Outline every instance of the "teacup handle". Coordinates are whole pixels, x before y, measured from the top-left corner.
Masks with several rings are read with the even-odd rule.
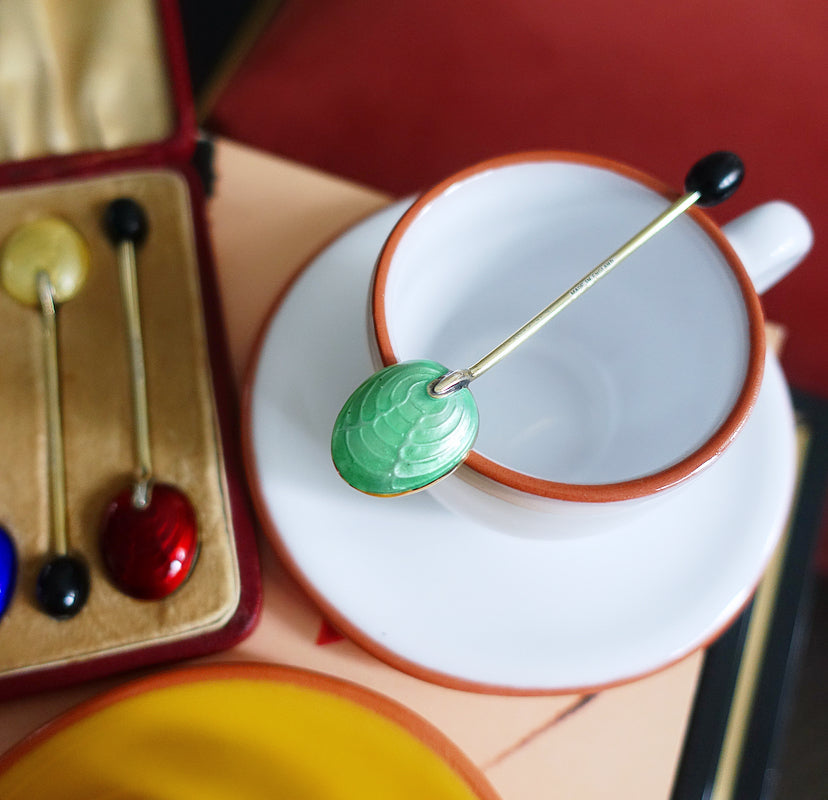
[[[809,222],[799,209],[789,203],[781,201],[771,201],[756,207],[723,226],[722,230],[747,270],[758,294],[763,293],[791,271],[808,253],[813,243],[813,232]]]

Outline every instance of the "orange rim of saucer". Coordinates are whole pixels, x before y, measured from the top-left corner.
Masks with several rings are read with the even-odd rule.
[[[510,469],[472,449],[461,466],[470,469],[482,477],[520,492],[545,498],[579,502],[608,502],[628,500],[655,494],[682,482],[714,461],[730,444],[744,425],[757,399],[762,380],[765,351],[764,316],[760,302],[748,273],[719,227],[699,207],[692,207],[686,213],[701,227],[722,253],[738,284],[748,319],[749,354],[747,367],[742,387],[732,409],[722,424],[702,446],[678,462],[664,469],[633,480],[604,484],[574,484],[547,480]],[[388,366],[399,362],[392,346],[386,315],[385,291],[392,260],[402,238],[423,209],[456,184],[489,170],[535,162],[561,162],[582,164],[617,173],[657,192],[672,202],[679,195],[665,183],[637,169],[611,159],[576,152],[540,150],[513,154],[484,161],[451,175],[418,198],[396,224],[381,250],[373,275],[370,298],[372,319],[378,353],[383,365]]]

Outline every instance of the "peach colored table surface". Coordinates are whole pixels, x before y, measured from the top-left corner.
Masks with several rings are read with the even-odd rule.
[[[629,797],[638,800],[665,800],[669,797],[703,656],[699,652],[651,677],[590,696],[510,697],[469,693],[433,685],[390,668],[342,637],[332,636],[319,613],[284,570],[264,537],[259,541],[264,585],[264,609],[254,633],[237,647],[201,661],[263,661],[309,668],[360,683],[394,698],[432,722],[466,752],[506,800],[535,800],[540,797],[579,798]],[[216,149],[217,191],[208,208],[236,381],[241,386],[253,344],[278,292],[307,260],[345,228],[390,202],[385,195],[220,139]],[[130,674],[0,704],[0,753],[63,710],[135,676]]]

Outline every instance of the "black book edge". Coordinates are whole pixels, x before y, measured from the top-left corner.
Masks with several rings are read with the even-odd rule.
[[[807,628],[813,588],[812,557],[820,527],[828,478],[828,402],[794,391],[800,451],[800,475],[798,489],[788,527],[751,603],[706,653],[670,800],[755,800],[772,797],[777,775],[777,757],[790,708],[790,699]]]

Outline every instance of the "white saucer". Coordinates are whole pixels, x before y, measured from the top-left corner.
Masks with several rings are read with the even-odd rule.
[[[331,424],[348,395],[373,369],[367,345],[365,302],[377,251],[405,207],[399,203],[359,223],[315,258],[292,284],[263,331],[249,382],[243,421],[248,474],[261,519],[273,543],[302,585],[336,627],[374,655],[420,678],[468,690],[523,693],[551,693],[592,689],[636,678],[666,666],[714,639],[748,601],[782,532],[793,495],[796,467],[793,410],[777,358],[770,354],[757,407],[733,447],[682,492],[656,505],[646,516],[603,533],[547,541],[504,535],[452,514],[425,493],[391,499],[372,498],[354,491],[337,475],[330,458]]]

